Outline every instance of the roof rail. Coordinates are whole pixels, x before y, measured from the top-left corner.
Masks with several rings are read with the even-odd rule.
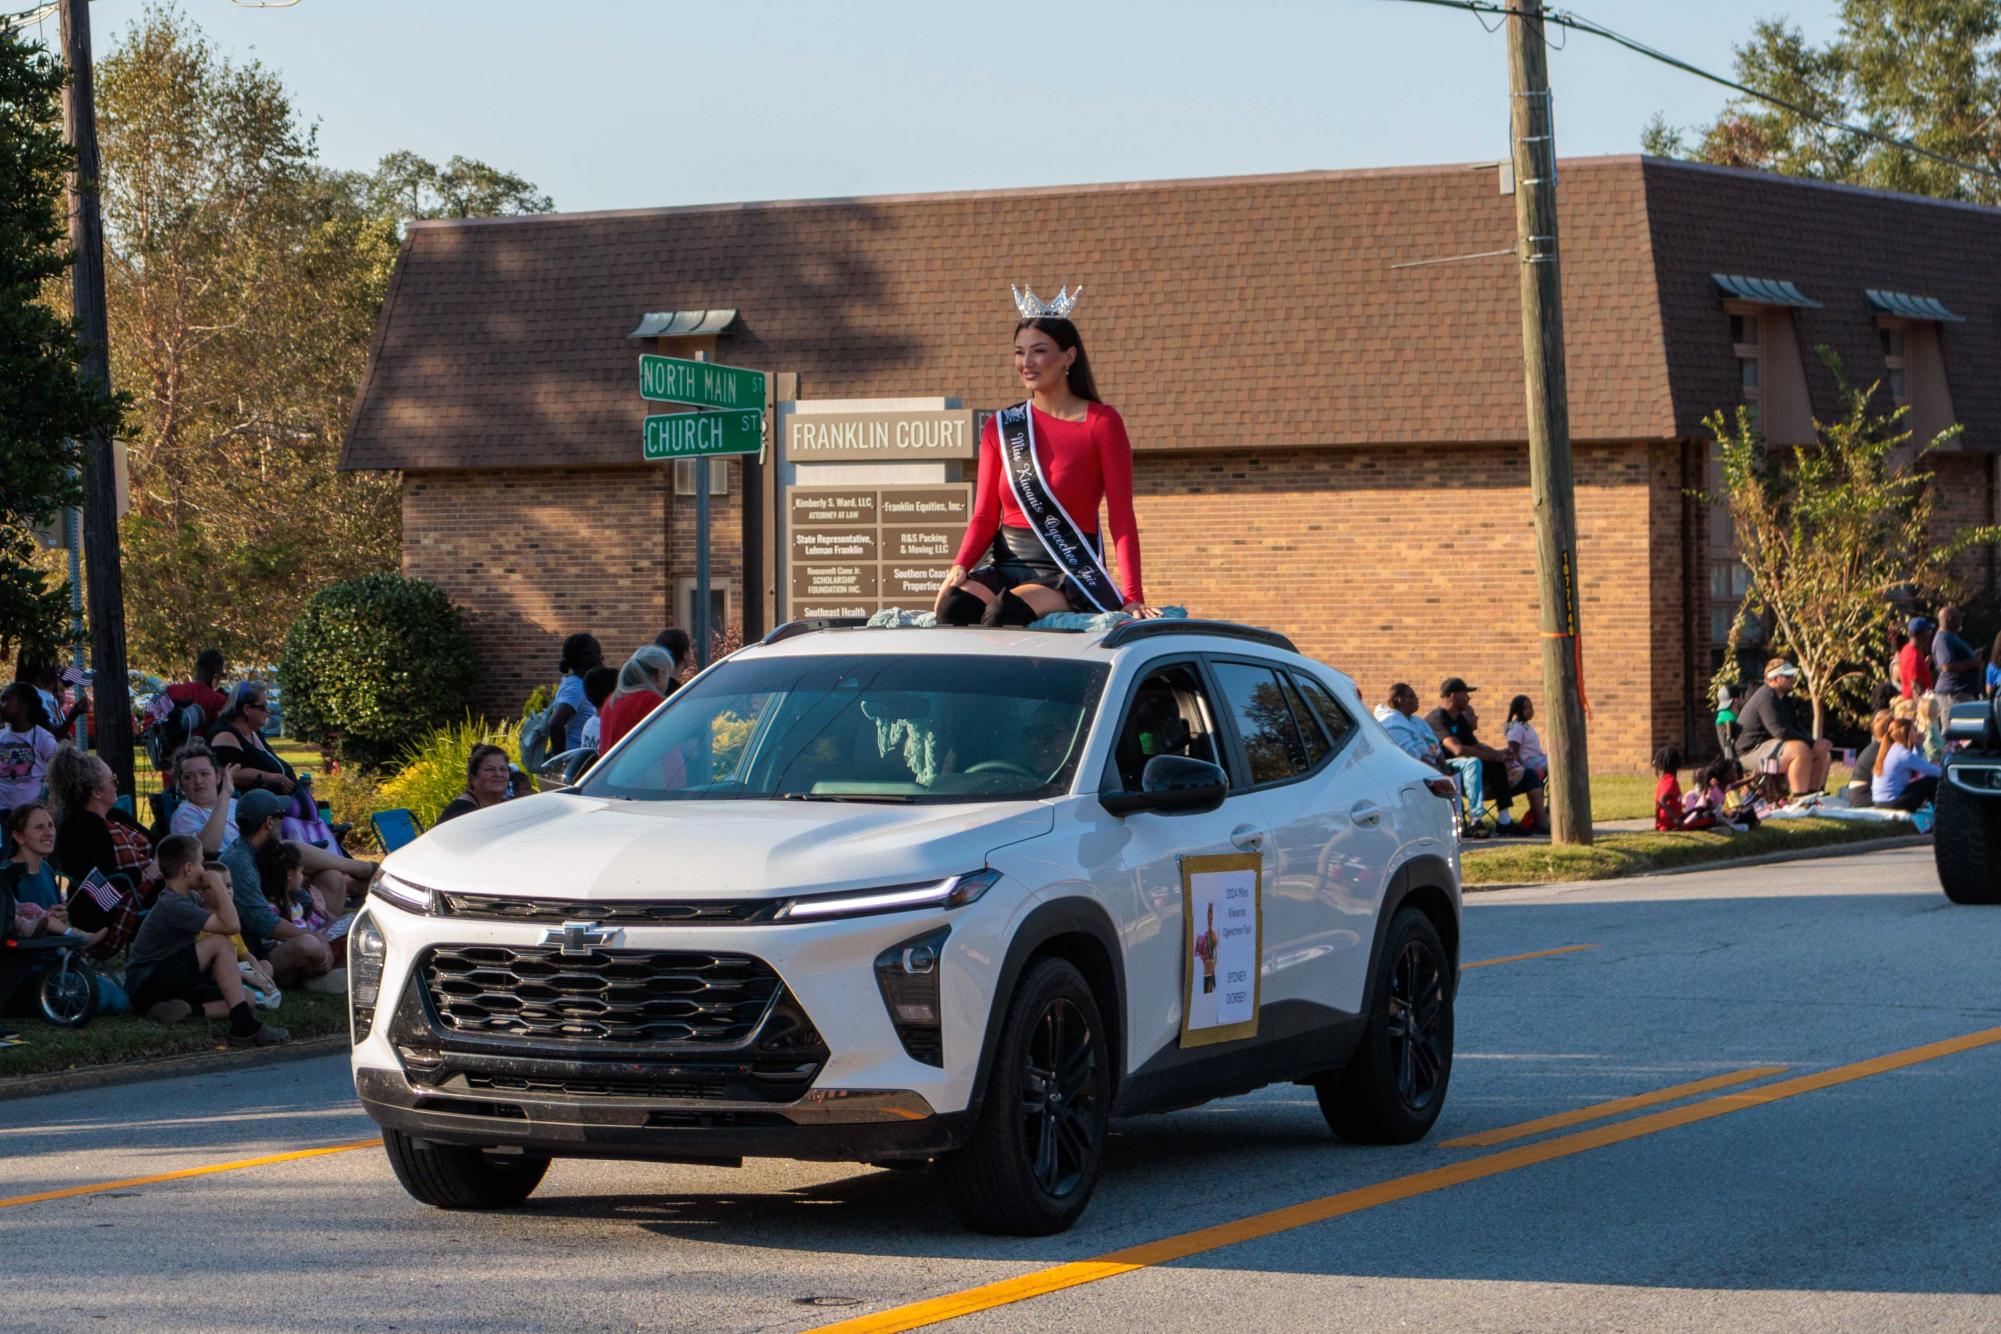
[[[829,629],[864,627],[867,623],[867,618],[855,617],[830,617],[795,620],[779,625],[763,637],[759,642],[761,646],[768,646],[796,636]]]
[[[1139,640],[1169,635],[1188,634],[1242,639],[1294,652],[1298,651],[1291,638],[1272,630],[1230,622],[1181,618],[1154,618],[1121,622],[1110,630],[1100,642],[1101,647],[1111,649]]]

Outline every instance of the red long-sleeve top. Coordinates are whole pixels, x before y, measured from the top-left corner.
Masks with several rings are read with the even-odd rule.
[[[1088,538],[1095,535],[1098,510],[1103,503],[1117,558],[1117,574],[1127,602],[1143,602],[1140,553],[1132,495],[1132,448],[1118,411],[1103,403],[1090,403],[1084,422],[1068,422],[1033,408],[1036,453],[1043,475],[1063,507]],[[980,440],[978,475],[973,508],[955,563],[970,571],[990,546],[1000,525],[1026,530],[1031,527],[1003,473],[997,417],[988,419]]]

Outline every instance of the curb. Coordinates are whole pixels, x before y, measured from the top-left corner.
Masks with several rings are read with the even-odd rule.
[[[1909,834],[1880,839],[1857,841],[1665,868],[1610,879],[1492,883],[1463,886],[1462,893],[1471,894],[1530,888],[1541,889],[1571,885],[1602,885],[1639,881],[1709,871],[1744,868],[1927,845],[1933,841],[1931,834]]]
[[[329,1055],[348,1050],[350,1038],[345,1033],[297,1040],[281,1047],[246,1051],[211,1051],[123,1064],[94,1066],[0,1080],[0,1101],[84,1090],[204,1073],[225,1073]]]

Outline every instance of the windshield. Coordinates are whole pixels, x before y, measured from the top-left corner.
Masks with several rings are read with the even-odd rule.
[[[577,789],[586,795],[643,799],[779,799],[908,803],[1025,800],[1056,796],[1067,790],[1102,689],[1106,669],[1092,664],[995,655],[869,655],[747,659],[727,662],[682,691],[582,780]]]

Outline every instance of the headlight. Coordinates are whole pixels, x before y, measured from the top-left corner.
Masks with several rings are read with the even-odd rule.
[[[369,1032],[383,977],[386,943],[380,930],[365,908],[352,922],[348,936],[349,991],[355,1041],[360,1041]]]
[[[434,896],[432,891],[378,869],[370,885],[370,893],[406,911],[428,915],[435,911]]]
[[[930,883],[862,890],[799,898],[786,902],[774,916],[774,921],[786,922],[857,916],[922,908],[955,908],[976,902],[1000,877],[1000,873],[989,868]]]

